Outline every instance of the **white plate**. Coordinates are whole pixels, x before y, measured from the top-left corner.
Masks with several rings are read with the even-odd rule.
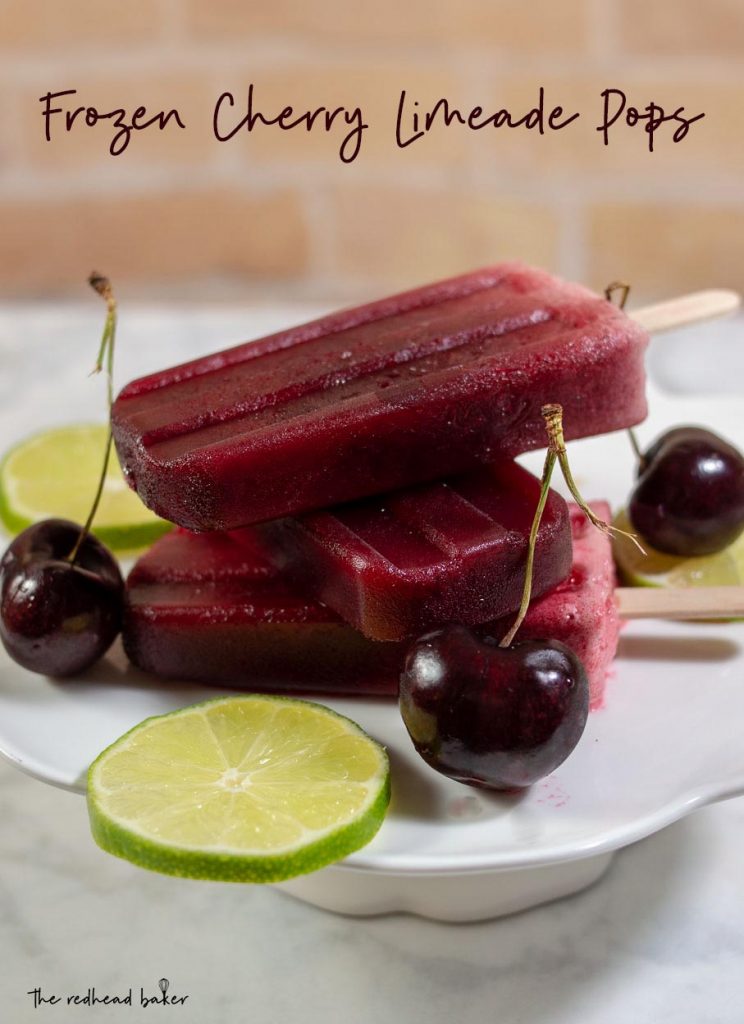
[[[393,702],[363,700],[327,700],[328,705],[353,718],[390,749],[395,797],[389,815],[374,842],[341,864],[284,884],[286,891],[327,908],[356,914],[403,910],[450,920],[478,919],[514,910],[584,887],[601,874],[615,850],[653,832],[703,804],[744,792],[744,748],[740,742],[744,717],[744,625],[643,622],[625,627],[604,708],[592,714],[578,749],[555,773],[520,796],[491,795],[453,783],[429,769],[414,753]],[[225,692],[201,687],[169,685],[134,672],[117,650],[83,679],[57,683],[26,673],[0,653],[0,752],[21,769],[47,782],[82,791],[86,767],[99,751],[141,719]],[[624,435],[582,441],[570,447],[576,477],[588,498],[606,497],[618,504],[629,488],[633,462]],[[653,393],[654,424],[642,429],[645,441],[662,427],[683,421],[704,422],[743,444],[739,399],[673,399]],[[540,456],[529,456],[528,465],[539,466]]]

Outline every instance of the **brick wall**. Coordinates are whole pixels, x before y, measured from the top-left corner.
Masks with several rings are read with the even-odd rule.
[[[0,295],[16,297],[81,294],[84,274],[94,265],[112,275],[121,293],[149,296],[327,298],[370,295],[511,256],[533,261],[599,287],[614,277],[630,279],[640,295],[656,296],[706,284],[744,287],[744,70],[744,2],[738,0],[457,0],[329,0],[317,5],[297,0],[131,0],[113,7],[96,0],[0,0]],[[530,132],[439,130],[404,151],[395,147],[393,133],[397,97],[402,87],[424,107],[443,94],[462,107],[528,109],[542,84],[549,100],[583,111],[576,129],[542,137]],[[345,166],[337,156],[342,134],[266,129],[220,144],[211,135],[211,111],[218,93],[230,88],[240,100],[253,80],[260,109],[275,114],[282,106],[361,105],[369,125],[358,160]],[[179,108],[188,128],[136,134],[121,157],[108,155],[112,127],[78,128],[45,142],[39,95],[76,87],[79,101],[99,107]],[[666,132],[651,155],[641,130],[617,129],[607,149],[594,129],[603,88],[621,86],[640,107],[650,100],[708,114],[676,147]]]

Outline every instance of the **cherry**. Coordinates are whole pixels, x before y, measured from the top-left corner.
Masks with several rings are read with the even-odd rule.
[[[662,552],[688,557],[708,555],[723,550],[744,531],[744,458],[738,450],[717,435],[703,428],[685,426],[670,430],[657,439],[640,459],[638,480],[630,499],[628,511],[633,526],[650,545]]]
[[[589,707],[589,685],[583,664],[570,648],[553,639],[515,642],[515,637],[529,609],[536,541],[554,467],[558,463],[571,494],[592,524],[606,533],[616,530],[600,519],[583,500],[571,473],[563,434],[561,405],[551,403],[542,408],[549,441],[541,481],[541,489],[530,532],[522,600],[513,625],[500,642],[488,637],[480,638],[462,625],[452,624],[422,636],[411,645],[400,681],[399,703],[403,721],[419,754],[432,768],[460,782],[495,789],[524,788],[553,771],[573,751],[585,728]]]
[[[124,585],[117,562],[105,547],[90,531],[103,491],[112,443],[109,432],[97,489],[87,521],[83,526],[61,519],[48,519],[30,526],[15,538],[0,560],[0,638],[11,658],[31,671],[58,677],[70,676],[86,669],[106,652],[120,629],[123,605]],[[106,303],[107,313],[95,368],[96,373],[106,367],[109,414],[113,398],[112,370],[116,324],[116,303],[109,280],[94,272],[89,279],[90,284]]]
[[[88,532],[84,537],[72,562],[70,558],[81,536],[81,526],[63,519],[47,519],[29,527],[14,539],[0,561],[0,638],[11,657],[28,670],[62,678],[83,671],[101,657],[110,646],[120,629],[124,589],[123,579],[116,561],[101,542]]]
[[[557,768],[573,750],[583,733],[589,709],[589,689],[586,674],[578,657],[562,643],[553,640],[517,642],[505,648],[492,639],[479,639],[464,626],[450,625],[418,638],[409,650],[401,680],[399,699],[402,718],[417,751],[432,768],[460,782],[496,789],[524,788]]]

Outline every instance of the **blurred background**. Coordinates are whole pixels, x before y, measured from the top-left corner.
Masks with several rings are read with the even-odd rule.
[[[131,0],[114,6],[95,0],[0,0],[0,81],[3,95],[0,146],[0,295],[10,299],[86,297],[84,277],[93,266],[109,274],[128,298],[324,302],[360,299],[505,258],[519,257],[600,288],[618,276],[633,283],[636,297],[656,297],[711,285],[743,287],[744,187],[744,2],[738,0],[432,0],[327,1],[313,5],[297,0]],[[527,110],[542,84],[548,104],[582,111],[580,122],[560,134],[441,128],[403,151],[394,144],[395,111],[401,88],[424,107],[444,95],[456,106]],[[338,159],[342,125],[330,132],[260,128],[221,144],[212,136],[211,113],[218,94],[230,89],[241,110],[249,82],[255,82],[255,105],[271,117],[288,104],[298,109],[361,105],[369,126],[356,162],[346,165]],[[45,92],[77,88],[76,102],[106,111],[114,107],[178,108],[188,128],[135,132],[122,156],[109,156],[110,123],[63,133],[56,121],[53,142],[45,142],[39,99]],[[638,108],[650,102],[706,115],[678,145],[663,128],[651,154],[643,130],[616,126],[606,149],[597,133],[603,88],[622,88]]]

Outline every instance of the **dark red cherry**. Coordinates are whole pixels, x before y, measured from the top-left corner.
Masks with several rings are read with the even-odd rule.
[[[118,564],[102,543],[90,534],[85,536],[73,565],[68,559],[81,533],[80,525],[62,519],[49,519],[27,528],[10,545],[0,561],[0,638],[11,657],[25,668],[46,675],[64,677],[83,671],[100,658],[110,646],[120,629],[124,587]]]
[[[403,720],[418,752],[432,768],[460,782],[496,789],[524,788],[553,771],[573,751],[585,728],[589,705],[589,689],[584,667],[573,652],[558,641],[524,641],[502,649],[495,640],[480,640],[466,627],[451,625],[420,637],[410,648],[401,680],[399,701]]]
[[[735,541],[744,529],[744,458],[738,450],[717,435],[703,428],[680,427],[669,431],[656,440],[641,459],[638,480],[630,499],[628,513],[634,527],[656,550],[686,557],[708,555],[722,550]]]

